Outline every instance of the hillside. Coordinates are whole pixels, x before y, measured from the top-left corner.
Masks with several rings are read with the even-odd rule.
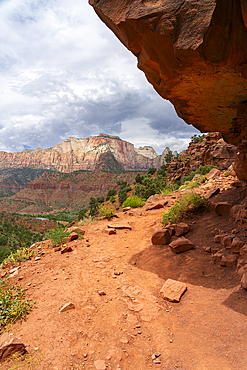
[[[21,190],[25,188],[26,184],[31,181],[43,174],[43,173],[48,171],[49,170],[41,169],[34,169],[30,168],[26,168],[16,169],[14,168],[0,169],[0,197],[4,197],[13,195]]]
[[[0,201],[0,211],[6,211],[32,213],[49,212],[74,211],[78,211],[82,208],[89,205],[90,197],[106,196],[108,191],[112,189],[119,189],[118,181],[127,181],[127,183],[132,184],[136,176],[139,172],[132,171],[128,172],[116,172],[114,173],[90,171],[76,171],[72,173],[50,172],[46,172],[34,180],[26,184],[26,187],[12,196],[4,199]]]
[[[149,210],[142,208],[117,213],[117,220],[108,221],[103,219],[82,227],[85,232],[84,239],[67,242],[70,252],[61,253],[44,242],[33,247],[34,255],[31,260],[19,264],[10,279],[11,284],[22,284],[28,299],[36,302],[26,321],[11,327],[11,331],[26,347],[28,352],[24,359],[1,364],[1,369],[6,370],[18,365],[25,369],[31,368],[39,370],[76,370],[85,369],[104,370],[108,369],[119,370],[170,369],[185,370],[237,370],[246,368],[247,322],[246,290],[241,288],[241,277],[236,270],[237,261],[233,267],[220,266],[220,256],[213,256],[216,250],[222,249],[224,255],[236,256],[236,260],[241,260],[241,255],[215,242],[216,232],[233,235],[246,242],[245,224],[230,219],[229,215],[218,215],[214,210],[216,204],[227,201],[237,205],[242,191],[246,189],[243,183],[240,187],[233,186],[236,177],[225,177],[223,171],[219,176],[204,183],[196,191],[203,195],[218,186],[220,193],[211,199],[211,205],[208,211],[183,220],[188,224],[190,229],[185,236],[196,246],[192,249],[176,255],[168,245],[153,245],[151,241],[152,235],[161,228],[162,213],[169,210],[171,206],[183,192],[179,191],[163,197],[168,203],[164,208]],[[160,292],[168,278],[186,284],[187,289],[178,304],[164,299]],[[116,234],[109,235],[104,231],[117,222],[128,227],[116,230]],[[71,309],[61,313],[61,308],[71,301]],[[10,266],[0,271],[2,275],[9,272]],[[173,240],[180,238],[173,235]]]
[[[96,169],[100,169],[114,171],[121,169],[126,170],[144,170],[153,167],[159,167],[165,163],[165,156],[169,148],[166,148],[161,155],[157,154],[152,147],[147,146],[136,149],[133,144],[123,140],[116,136],[111,136],[104,134],[100,134],[99,136],[82,139],[71,137],[59,144],[51,148],[45,149],[38,148],[32,151],[27,149],[21,152],[11,153],[0,151],[0,169],[9,168],[26,168],[55,170],[68,173],[80,170],[88,170],[92,171]]]

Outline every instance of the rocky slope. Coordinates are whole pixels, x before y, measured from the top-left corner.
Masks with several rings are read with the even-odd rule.
[[[234,162],[237,152],[237,148],[234,146],[225,142],[220,133],[213,133],[206,135],[202,142],[190,142],[188,149],[181,153],[179,156],[169,163],[169,178],[174,181],[179,180],[184,176],[189,174],[194,171],[201,166],[210,165],[216,166],[221,170],[227,170]]]
[[[71,172],[81,170],[88,170],[92,171],[96,169],[113,170],[144,170],[153,167],[159,167],[165,163],[165,155],[168,149],[166,148],[161,156],[156,153],[152,147],[147,147],[136,149],[133,144],[125,141],[116,136],[110,136],[103,134],[96,137],[91,137],[84,139],[70,138],[59,144],[51,148],[45,149],[38,148],[33,151],[26,149],[24,151],[15,153],[0,152],[0,168],[22,168],[26,167],[51,169],[63,172]]]
[[[4,199],[0,201],[0,211],[6,211],[28,213],[34,213],[59,211],[78,211],[84,207],[89,205],[90,197],[106,196],[109,190],[114,189],[119,191],[118,181],[126,181],[130,184],[132,184],[138,172],[111,173],[91,171],[76,171],[72,173],[45,172],[43,175],[28,183],[23,189],[12,196]]]
[[[247,179],[247,102],[247,10],[247,0],[230,0],[226,1],[218,0],[198,0],[151,1],[135,0],[122,2],[113,0],[89,0],[99,16],[121,41],[138,58],[138,66],[145,74],[148,80],[162,97],[171,101],[180,117],[203,132],[220,131],[225,139],[232,144],[237,145],[240,151],[236,161],[236,169],[241,179]]]

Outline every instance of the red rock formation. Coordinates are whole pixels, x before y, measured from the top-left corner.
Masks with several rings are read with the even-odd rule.
[[[220,131],[225,139],[232,144],[237,145],[241,152],[236,161],[236,169],[241,179],[247,179],[247,165],[240,162],[247,161],[247,31],[247,0],[162,0],[89,0],[99,16],[121,41],[138,58],[138,66],[145,74],[148,80],[162,97],[171,101],[180,117],[203,132]]]
[[[124,170],[139,170],[154,167],[158,168],[165,163],[164,155],[158,155],[152,147],[147,147],[136,149],[134,145],[115,136],[110,136],[102,134],[96,137],[90,137],[85,139],[69,138],[60,144],[48,149],[43,149],[39,148],[33,151],[26,149],[24,151],[14,153],[0,152],[0,168],[21,168],[26,167],[55,169],[62,172],[71,172],[79,170],[96,170],[97,164],[102,162],[102,158],[106,153],[110,153]]]
[[[201,143],[190,143],[188,149],[181,153],[179,157],[170,162],[169,167],[170,172],[169,177],[173,180],[180,180],[182,176],[187,175],[194,171],[201,166],[210,165],[216,166],[221,170],[226,170],[234,161],[237,152],[237,148],[231,144],[227,144],[223,139],[220,133],[211,133],[206,136]]]

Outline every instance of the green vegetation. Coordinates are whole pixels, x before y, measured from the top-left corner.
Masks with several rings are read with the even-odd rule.
[[[27,227],[20,223],[16,224],[16,215],[13,215],[2,212],[0,215],[0,263],[12,253],[16,252],[19,248],[26,248],[30,246],[34,243],[42,240],[44,233],[36,232],[29,229],[30,225]]]
[[[128,183],[127,185],[127,181],[125,181],[121,180],[123,181],[118,181],[117,184],[121,186],[120,187],[118,194],[118,198],[120,206],[122,203],[123,205],[123,203],[127,198],[127,193],[132,190],[132,189]]]
[[[147,173],[148,175],[152,175],[156,172],[156,168],[152,167],[153,168],[149,168]]]
[[[231,174],[230,173],[229,171],[225,171],[224,174],[225,177],[227,177]]]
[[[112,190],[109,190],[106,197],[106,201],[108,201],[112,198],[111,197],[116,195],[117,193],[118,192],[114,189],[110,189]]]
[[[206,209],[208,202],[205,198],[199,195],[197,195],[192,192],[191,192],[184,195],[178,199],[170,209],[167,213],[163,213],[162,225],[164,226],[170,224],[177,223],[180,219],[193,213],[195,213]]]
[[[201,143],[206,136],[205,134],[201,135],[196,135],[196,134],[192,136],[191,139],[191,143]]]
[[[8,263],[9,262],[22,262],[26,260],[28,260],[33,256],[34,252],[25,247],[20,249],[19,249],[15,252],[11,252],[11,253],[8,257],[3,260],[2,264],[4,265]]]
[[[78,218],[77,216],[78,221],[82,220],[86,217],[87,217],[86,213],[88,212],[88,209],[81,209],[78,214]]]
[[[99,208],[99,216],[102,217],[109,219],[111,219],[114,215],[114,211],[111,205],[101,205]]]
[[[59,246],[65,242],[65,238],[69,236],[70,233],[69,232],[65,232],[62,226],[58,226],[57,228],[50,230],[50,231],[47,236],[47,238],[52,240],[55,246]]]
[[[145,200],[135,195],[133,196],[132,196],[125,200],[122,205],[123,207],[127,207],[136,208],[144,206],[145,202]]]
[[[33,307],[34,301],[29,301],[25,299],[25,291],[20,285],[16,286],[11,285],[7,279],[2,279],[0,282],[0,334],[6,325],[10,325],[19,320],[25,319]]]
[[[150,196],[158,193],[163,189],[166,187],[166,177],[160,174],[157,174],[157,177],[153,178],[152,176],[147,174],[147,175],[139,177],[139,176],[135,178],[136,184],[134,190],[134,195],[144,199],[148,199]]]
[[[170,161],[172,160],[174,156],[173,157],[172,151],[169,150],[167,154],[165,155],[165,159],[166,163],[172,162]]]
[[[218,169],[218,167],[211,165],[204,165],[206,166],[201,166],[197,169],[196,170],[191,172],[189,175],[183,177],[183,183],[188,182],[186,181],[191,181],[194,177],[197,174],[201,175],[205,175],[210,172],[211,169],[214,168]]]

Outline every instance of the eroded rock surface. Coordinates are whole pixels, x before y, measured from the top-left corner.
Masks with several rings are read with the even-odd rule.
[[[228,142],[238,146],[240,153],[237,159],[236,169],[241,179],[247,179],[247,131],[246,127],[247,107],[247,57],[246,0],[231,0],[227,1],[217,0],[197,0],[150,1],[134,0],[130,1],[100,0],[89,0],[97,14],[116,35],[120,40],[138,59],[138,66],[145,74],[148,80],[162,97],[171,101],[180,117],[203,132],[210,131],[220,131]]]

